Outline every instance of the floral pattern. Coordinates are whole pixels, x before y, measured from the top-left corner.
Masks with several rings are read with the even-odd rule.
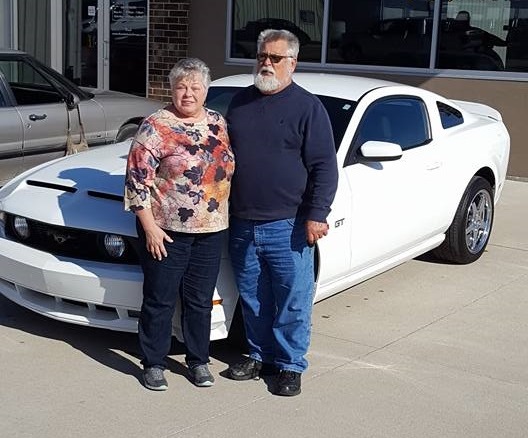
[[[125,209],[133,211],[145,208],[151,208],[155,221],[161,228],[174,231],[191,233],[220,231],[228,227],[228,200],[231,180],[234,169],[234,156],[229,143],[225,120],[218,112],[206,109],[206,117],[202,121],[195,123],[185,123],[168,110],[162,109],[148,117],[141,126],[133,142],[128,156],[125,186]]]

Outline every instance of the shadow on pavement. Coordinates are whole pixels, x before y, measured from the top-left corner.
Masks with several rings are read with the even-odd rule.
[[[138,381],[142,382],[139,347],[137,341],[137,334],[113,331],[65,323],[48,318],[30,311],[14,303],[0,295],[0,325],[21,331],[33,335],[64,342],[103,365],[124,374],[135,377]],[[242,359],[242,352],[225,341],[216,341],[211,343],[210,353],[211,357],[228,365],[230,365]],[[185,355],[184,347],[174,337],[168,359],[168,371],[187,377],[187,368],[184,362],[176,360],[170,356],[179,355]],[[119,352],[137,359],[137,362],[127,358]]]

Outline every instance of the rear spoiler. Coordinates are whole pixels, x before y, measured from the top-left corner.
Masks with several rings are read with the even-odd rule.
[[[502,117],[499,111],[487,105],[481,103],[464,101],[458,100],[453,100],[451,101],[466,111],[473,114],[490,118],[497,121],[502,121]]]

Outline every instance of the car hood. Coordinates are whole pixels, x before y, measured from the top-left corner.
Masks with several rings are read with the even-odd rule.
[[[145,117],[166,106],[166,103],[157,100],[145,98],[120,92],[87,88],[83,88],[83,90],[92,94],[93,96],[91,100],[96,102],[108,113],[116,112],[120,122],[122,122],[123,118],[131,116],[138,116]]]
[[[123,207],[124,177],[130,142],[122,142],[59,159],[30,170],[15,179],[0,190],[0,208],[4,211],[47,223],[75,228],[94,230],[135,236],[135,216],[129,212],[125,212]]]

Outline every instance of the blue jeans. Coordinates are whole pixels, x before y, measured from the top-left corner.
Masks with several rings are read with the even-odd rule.
[[[243,315],[249,347],[249,357],[267,363],[274,363],[279,369],[302,372],[307,368],[308,364],[305,358],[310,342],[311,320],[314,287],[313,248],[309,247],[306,240],[304,220],[298,218],[270,221],[254,221],[231,217],[230,224],[230,254],[236,282],[240,295]]]
[[[190,234],[165,231],[173,239],[173,243],[164,242],[168,255],[160,261],[154,259],[151,254],[147,252],[145,244],[145,234],[138,221],[136,226],[140,245],[140,259],[144,274],[143,299],[139,321],[139,343],[144,367],[153,367],[166,368],[166,357],[170,350],[172,333],[172,320],[179,293],[181,298],[182,308],[182,327],[186,353],[186,363],[191,367],[209,362],[209,350],[211,323],[212,300],[218,274],[223,243],[225,232],[203,233]]]

